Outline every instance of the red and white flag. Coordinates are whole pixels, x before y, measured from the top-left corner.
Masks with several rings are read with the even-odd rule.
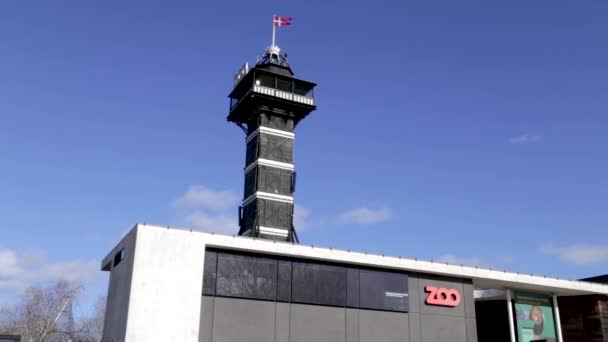
[[[291,25],[291,22],[292,18],[290,17],[284,17],[274,16],[273,23],[274,21],[274,26],[277,27],[287,26]]]

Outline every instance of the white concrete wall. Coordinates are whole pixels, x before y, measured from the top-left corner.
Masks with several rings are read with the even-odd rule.
[[[131,287],[131,280],[133,272],[134,254],[136,239],[136,230],[131,230],[102,262],[102,268],[108,264],[111,269],[106,306],[104,329],[102,341],[114,341],[119,342],[124,341],[129,314],[128,313],[130,301]],[[113,260],[116,253],[125,248],[124,259],[115,267],[113,267]]]
[[[106,313],[106,320],[102,342],[134,342],[167,341],[198,342],[202,292],[202,282],[206,234],[194,234],[188,231],[138,225],[111,251],[102,263],[102,267],[112,260],[116,253],[125,247],[125,259],[115,268],[111,270]]]
[[[131,300],[125,341],[132,342],[167,341],[194,342],[198,341],[205,243],[204,237],[187,231],[170,230],[138,226],[137,231],[137,239],[131,289]]]

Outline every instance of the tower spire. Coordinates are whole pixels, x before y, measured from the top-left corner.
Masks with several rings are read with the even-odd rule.
[[[272,42],[270,48],[271,48],[275,47],[276,29],[277,25],[276,24],[277,20],[277,16],[275,14],[273,17],[273,23],[272,38]]]

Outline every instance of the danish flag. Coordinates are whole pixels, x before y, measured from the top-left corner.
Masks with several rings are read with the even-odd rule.
[[[292,18],[290,17],[284,17],[274,16],[274,18],[273,22],[275,27],[289,26],[291,23]]]

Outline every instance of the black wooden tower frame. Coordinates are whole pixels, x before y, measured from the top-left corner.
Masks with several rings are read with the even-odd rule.
[[[230,94],[230,108],[227,120],[236,124],[246,132],[246,153],[244,195],[242,204],[239,208],[239,235],[291,242],[299,242],[293,222],[295,181],[296,177],[293,158],[293,148],[295,136],[295,127],[316,108],[314,101],[314,83],[295,78],[286,56],[281,54],[278,47],[272,46],[267,49],[265,54],[251,70],[246,66],[236,75],[234,88]]]

